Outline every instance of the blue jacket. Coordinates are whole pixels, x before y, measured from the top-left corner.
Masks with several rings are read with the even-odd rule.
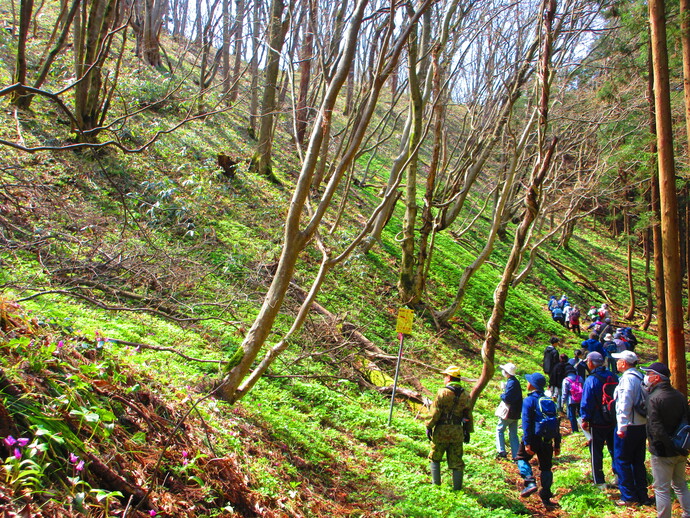
[[[601,410],[603,383],[610,375],[615,379],[618,378],[602,365],[595,368],[585,380],[580,410],[582,419],[594,426],[600,426],[605,425],[602,417]]]
[[[598,340],[590,338],[590,339],[583,341],[581,344],[582,347],[587,349],[590,353],[595,351],[601,353],[602,357],[606,357],[606,354],[602,345]]]
[[[523,444],[533,446],[536,441],[542,441],[541,437],[535,435],[535,428],[537,416],[537,410],[538,400],[540,397],[544,397],[544,393],[535,390],[527,395],[527,397],[523,400],[522,411]],[[561,439],[560,432],[555,439],[554,448],[560,448]]]
[[[523,399],[521,387],[518,379],[514,376],[509,376],[506,382],[505,388],[503,392],[500,396],[501,400],[505,402],[509,407],[508,419],[519,419],[522,406]]]

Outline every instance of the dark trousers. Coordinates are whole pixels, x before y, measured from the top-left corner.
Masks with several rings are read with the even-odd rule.
[[[553,481],[552,464],[553,466],[553,445],[551,440],[547,441],[540,439],[536,439],[532,445],[533,455],[528,454],[525,448],[524,442],[521,441],[516,458],[519,471],[526,484],[535,483],[535,480],[530,463],[530,460],[536,455],[541,473],[540,477],[541,487],[539,495],[542,499],[547,500],[553,496],[551,489]]]
[[[567,405],[567,416],[570,423],[572,432],[574,433],[579,431],[577,420],[579,413],[580,403],[574,403]]]
[[[603,451],[605,444],[613,461],[614,458],[614,426],[606,427],[599,427],[591,426],[590,430],[592,437],[590,444],[591,467],[594,484],[598,485],[606,483],[603,471]],[[616,472],[616,466],[614,461],[613,466],[613,471]]]
[[[621,438],[616,435],[614,437],[614,454],[615,470],[619,478],[619,489],[623,500],[627,502],[644,502],[648,499],[647,488],[647,480],[645,464],[646,428],[644,425],[627,426],[625,437]]]

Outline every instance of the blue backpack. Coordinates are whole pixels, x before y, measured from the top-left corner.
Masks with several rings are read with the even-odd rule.
[[[545,440],[550,440],[555,438],[559,433],[559,423],[556,404],[554,400],[545,396],[540,396],[537,402],[535,420],[535,435],[541,437]]]

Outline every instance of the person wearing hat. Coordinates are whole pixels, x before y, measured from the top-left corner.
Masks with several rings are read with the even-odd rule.
[[[613,353],[617,352],[617,346],[613,339],[613,335],[610,333],[605,334],[607,335],[603,335],[602,347],[604,348],[606,361],[607,361],[608,369],[615,375],[619,373],[616,366],[617,360],[613,357]]]
[[[604,342],[613,340],[613,335],[615,332],[615,327],[611,322],[611,318],[605,318],[598,331],[597,332],[599,340]],[[610,339],[605,338],[610,334]]]
[[[536,492],[538,488],[531,468],[530,461],[536,454],[540,472],[541,489],[539,495],[546,508],[558,506],[550,499],[554,496],[551,490],[553,479],[552,467],[554,453],[557,457],[560,453],[561,438],[559,430],[554,439],[547,439],[536,434],[536,424],[538,417],[542,414],[539,404],[539,398],[545,398],[544,391],[546,384],[546,378],[540,373],[536,372],[525,376],[528,383],[527,390],[529,394],[523,401],[522,410],[522,418],[523,438],[516,457],[519,472],[525,483],[525,488],[520,492],[520,497],[527,497]]]
[[[616,403],[616,433],[614,437],[614,454],[615,470],[618,475],[618,482],[621,498],[616,503],[621,506],[640,504],[646,505],[650,503],[647,491],[647,475],[645,465],[646,425],[647,420],[644,414],[646,398],[643,386],[643,374],[635,368],[639,359],[633,351],[626,351],[611,354],[617,362],[618,371],[622,373],[614,393],[614,399]]]
[[[685,468],[688,451],[675,449],[671,438],[681,421],[688,419],[688,407],[686,397],[670,385],[671,374],[667,366],[659,361],[645,367],[640,368],[646,373],[645,383],[650,393],[647,412],[647,426],[648,445],[651,455],[651,464],[655,493],[657,513],[657,518],[671,518],[671,500],[670,489],[672,486],[683,511],[682,518],[690,518],[690,498],[685,475]]]
[[[598,317],[598,313],[596,307],[592,305],[588,311],[587,314],[587,318],[590,322],[594,322]]]
[[[431,443],[431,449],[429,456],[431,470],[432,484],[441,485],[440,464],[445,453],[447,459],[448,467],[452,470],[453,486],[454,491],[462,489],[464,471],[463,450],[463,442],[469,442],[470,434],[473,430],[473,423],[470,406],[470,398],[468,393],[460,384],[460,368],[456,366],[449,366],[443,373],[445,386],[439,390],[431,408],[430,416],[427,422],[427,436]]]
[[[518,422],[521,413],[523,398],[521,386],[519,381],[516,376],[516,366],[512,363],[508,363],[500,366],[501,373],[506,379],[503,391],[500,396],[501,401],[509,408],[505,418],[498,416],[499,420],[496,429],[496,444],[497,452],[496,457],[503,459],[507,458],[507,454],[505,446],[505,430],[508,429],[511,454],[511,459],[514,459],[517,453],[519,445],[518,430]]]
[[[615,422],[607,422],[606,417],[602,411],[602,395],[605,384],[615,382],[616,377],[604,367],[604,357],[598,352],[594,351],[587,355],[586,360],[590,375],[585,380],[580,410],[582,421],[582,429],[591,434],[590,446],[591,467],[594,484],[602,490],[606,488],[606,484],[603,469],[603,447],[606,446],[613,460],[614,434]],[[615,474],[615,462],[613,468]]]

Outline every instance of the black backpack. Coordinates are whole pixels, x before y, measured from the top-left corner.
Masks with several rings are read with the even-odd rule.
[[[601,425],[606,426],[611,426],[616,424],[616,413],[614,395],[615,390],[618,384],[618,380],[613,376],[610,375],[605,378],[597,374],[593,373],[593,375],[603,383],[602,390],[602,395],[600,405],[602,420]]]
[[[544,373],[550,375],[551,371],[555,365],[559,362],[559,356],[558,352],[554,346],[548,346],[544,353],[543,363],[543,367]]]

